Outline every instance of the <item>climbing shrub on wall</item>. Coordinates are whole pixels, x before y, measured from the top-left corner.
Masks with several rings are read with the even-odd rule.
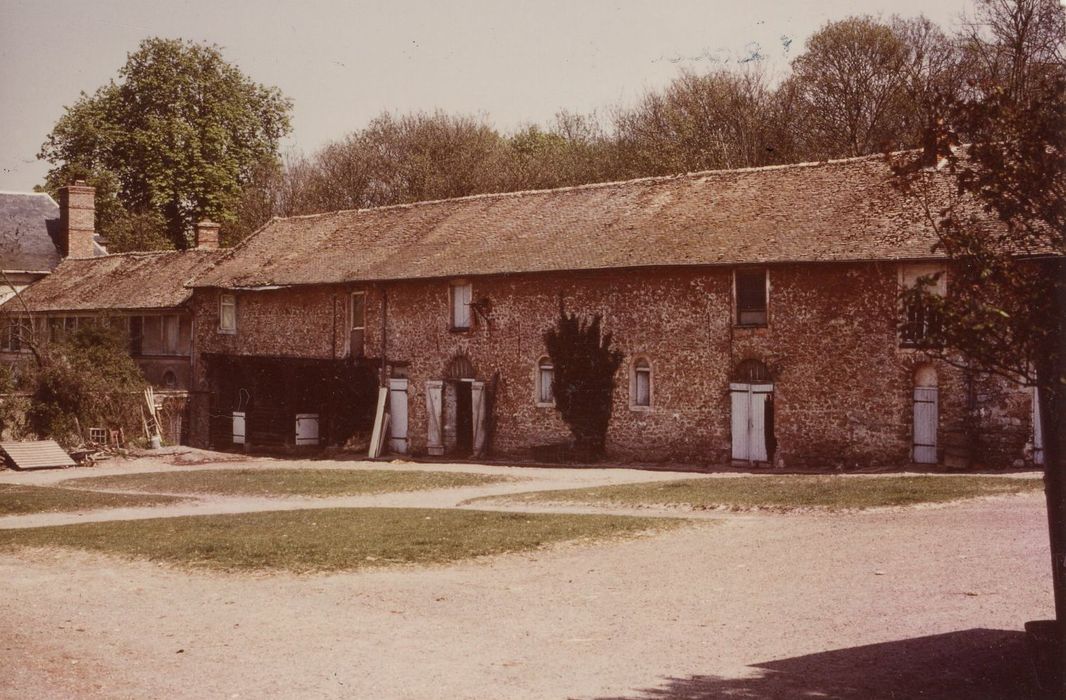
[[[567,312],[560,301],[559,316],[554,326],[544,332],[543,338],[553,365],[553,391],[556,408],[574,436],[575,451],[580,455],[592,458],[602,456],[605,448],[606,434],[611,415],[615,376],[623,360],[622,352],[611,348],[612,334],[601,331],[601,315],[597,314],[588,319]]]
[[[142,433],[140,408],[146,383],[139,369],[128,353],[125,333],[101,323],[81,326],[64,340],[49,344],[42,355],[40,364],[31,370],[25,380],[31,399],[27,417],[30,426],[39,436],[52,438],[66,447],[74,447],[82,442],[89,427],[123,428],[128,439]]]

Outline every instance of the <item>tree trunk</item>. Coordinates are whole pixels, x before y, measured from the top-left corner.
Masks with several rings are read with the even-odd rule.
[[[1044,475],[1052,571],[1052,580],[1057,626],[1058,650],[1066,650],[1066,470],[1063,459],[1066,454],[1066,387],[1063,383],[1066,373],[1066,326],[1062,315],[1066,310],[1066,284],[1055,284],[1056,305],[1055,310],[1058,315],[1058,333],[1053,342],[1057,345],[1049,355],[1049,362],[1037,368],[1042,434],[1044,438]],[[1056,689],[1066,691],[1066,661],[1059,656],[1058,662],[1061,666],[1058,677],[1065,687]]]

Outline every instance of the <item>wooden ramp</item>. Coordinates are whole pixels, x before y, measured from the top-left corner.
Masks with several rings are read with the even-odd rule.
[[[42,441],[12,442],[0,442],[0,451],[7,456],[9,465],[20,470],[70,467],[76,464],[54,440],[44,440]]]

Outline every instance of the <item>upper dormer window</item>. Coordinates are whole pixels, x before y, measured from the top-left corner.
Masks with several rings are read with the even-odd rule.
[[[469,330],[472,325],[472,314],[471,310],[472,294],[472,285],[465,281],[455,281],[450,284],[450,296],[451,330]]]
[[[768,286],[767,270],[763,269],[741,269],[734,272],[736,311],[736,325],[741,326],[758,327],[767,325],[767,308]]]

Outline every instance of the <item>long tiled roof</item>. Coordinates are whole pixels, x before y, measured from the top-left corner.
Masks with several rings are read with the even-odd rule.
[[[705,172],[549,190],[488,195],[271,220],[194,282],[194,286],[250,287],[548,271],[663,266],[931,258],[933,240],[919,208],[891,186],[889,168],[881,156],[743,170]]]
[[[93,258],[66,259],[47,277],[29,286],[21,295],[21,301],[13,299],[6,302],[3,309],[17,311],[24,302],[34,312],[164,309],[180,306],[191,296],[191,290],[185,285],[223,253],[217,251],[189,250],[177,251],[116,254]]]

